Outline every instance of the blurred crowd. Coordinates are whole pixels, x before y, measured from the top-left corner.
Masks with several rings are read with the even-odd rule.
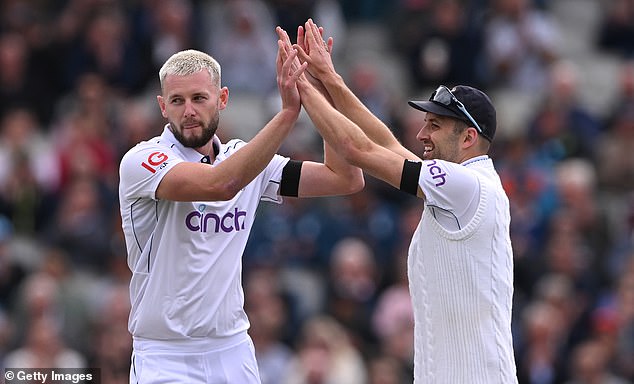
[[[518,0],[340,0],[162,0],[70,0],[60,1],[2,0],[0,12],[0,367],[100,367],[103,383],[127,383],[132,341],[127,330],[129,277],[118,209],[118,160],[133,144],[161,133],[163,123],[157,104],[159,66],[173,53],[186,47],[204,50],[219,60],[234,109],[231,119],[221,117],[220,137],[226,138],[250,134],[244,129],[272,116],[277,107],[275,74],[276,24],[291,33],[310,16],[335,39],[334,60],[357,96],[414,151],[421,150],[414,139],[423,115],[407,107],[407,98],[426,97],[438,85],[472,84],[492,94],[503,122],[512,122],[512,130],[500,124],[492,155],[510,199],[515,267],[515,300],[513,326],[518,375],[521,384],[622,384],[634,381],[634,0],[582,0],[598,5],[598,25],[589,43],[592,50],[616,60],[614,94],[607,108],[590,108],[579,95],[586,75],[566,53],[561,24],[551,7],[558,1]],[[348,198],[286,199],[284,205],[262,204],[245,254],[243,275],[247,309],[263,384],[404,384],[412,381],[413,319],[406,274],[407,245],[422,213],[422,202],[395,191],[368,176],[365,190]],[[299,159],[319,158],[322,144],[304,115],[281,152]],[[353,56],[361,44],[372,50],[374,40],[353,39],[350,32],[359,26],[380,32],[382,62]],[[395,69],[381,64],[397,61],[401,83],[386,75]]]

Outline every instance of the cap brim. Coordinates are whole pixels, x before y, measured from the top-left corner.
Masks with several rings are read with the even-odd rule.
[[[430,112],[438,115],[451,117],[459,119],[464,119],[464,116],[460,115],[449,109],[437,103],[430,101],[408,101],[409,105],[414,108],[426,112]]]

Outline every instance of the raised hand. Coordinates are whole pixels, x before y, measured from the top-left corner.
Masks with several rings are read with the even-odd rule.
[[[327,41],[323,40],[323,28],[317,26],[312,19],[308,19],[304,26],[298,26],[298,32],[297,43],[293,47],[297,49],[300,60],[309,64],[307,71],[313,76],[322,81],[324,76],[328,74],[336,73],[333,64],[331,54],[334,43],[333,37],[329,37]]]
[[[301,101],[297,85],[297,81],[303,75],[308,63],[301,63],[297,57],[297,50],[292,48],[289,41],[283,41],[281,38],[278,42],[278,50],[276,62],[277,80],[278,87],[282,101],[282,109],[290,109],[299,113],[301,106]],[[277,27],[278,36],[284,31],[279,27]]]

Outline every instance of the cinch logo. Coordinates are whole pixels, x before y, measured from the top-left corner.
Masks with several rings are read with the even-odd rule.
[[[226,233],[243,230],[245,229],[245,221],[247,213],[246,211],[241,211],[236,207],[232,212],[228,212],[221,216],[213,212],[205,213],[203,212],[204,208],[200,211],[194,211],[188,214],[185,219],[185,225],[190,231],[207,233],[206,232],[210,231],[217,233],[221,231]]]
[[[142,161],[141,165],[152,173],[155,173],[157,169],[162,169],[166,165],[165,162],[168,158],[168,156],[161,152],[154,152],[149,155],[147,159],[147,163]]]
[[[429,172],[432,176],[432,179],[436,180],[436,182],[435,186],[438,187],[444,185],[446,181],[445,178],[446,174],[437,164],[436,160],[432,160],[434,161],[425,162],[426,165]]]

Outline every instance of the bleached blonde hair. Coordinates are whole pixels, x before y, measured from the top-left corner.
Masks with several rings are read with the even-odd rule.
[[[178,52],[168,58],[159,71],[159,79],[162,90],[165,79],[168,75],[176,75],[181,76],[190,75],[205,70],[210,74],[213,84],[217,86],[221,85],[221,68],[219,63],[211,56],[203,52],[191,49]]]

